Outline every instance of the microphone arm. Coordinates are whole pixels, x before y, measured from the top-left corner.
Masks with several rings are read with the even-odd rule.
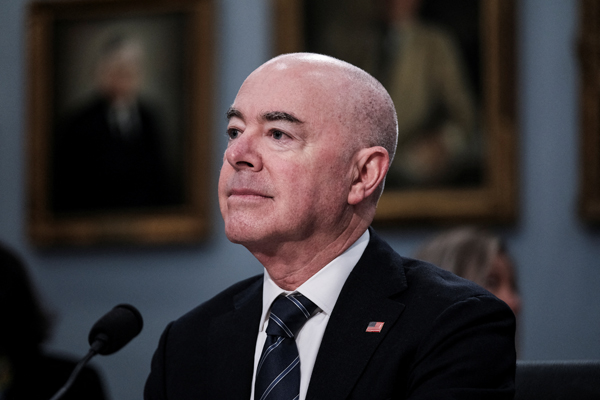
[[[78,363],[74,369],[66,383],[62,386],[60,390],[56,392],[56,394],[49,400],[57,400],[61,398],[70,388],[75,381],[79,374],[83,368],[91,358],[98,353],[91,347],[86,356],[81,360]]]

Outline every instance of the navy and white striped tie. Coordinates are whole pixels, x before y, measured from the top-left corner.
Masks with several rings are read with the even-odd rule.
[[[268,326],[266,331],[267,337],[259,363],[257,367],[254,400],[291,400],[298,399],[300,383],[300,364],[299,355],[295,340],[297,334],[305,323],[316,311],[317,306],[301,294],[296,293],[288,296],[280,296],[275,299],[271,307],[271,312]]]

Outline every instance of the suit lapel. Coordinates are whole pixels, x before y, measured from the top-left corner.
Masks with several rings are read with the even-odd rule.
[[[401,264],[401,258],[371,230],[371,240],[365,252],[350,275],[341,292],[326,329],[314,367],[308,392],[307,399],[326,399],[330,400],[347,398],[359,377],[369,361],[373,353],[402,313],[404,305],[390,298],[407,287],[403,269],[397,267]],[[385,322],[380,333],[365,332],[369,322]]]
[[[215,319],[210,325],[208,360],[214,360],[211,370],[211,392],[215,398],[231,399],[238,398],[250,398],[255,348],[258,331],[258,324],[262,309],[262,279],[259,279],[256,283],[235,297],[233,310]]]

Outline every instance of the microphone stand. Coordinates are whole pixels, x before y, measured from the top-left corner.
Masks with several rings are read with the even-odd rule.
[[[66,383],[62,386],[50,400],[57,400],[61,398],[70,388],[87,362],[99,352],[105,344],[104,335],[98,335],[98,338],[94,342],[90,348],[86,356],[81,360],[78,363],[74,369]]]

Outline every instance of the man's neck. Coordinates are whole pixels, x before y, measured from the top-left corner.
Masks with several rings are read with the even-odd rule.
[[[314,235],[308,240],[298,243],[287,243],[282,245],[274,252],[262,252],[249,249],[267,270],[271,278],[280,288],[291,291],[296,289],[333,260],[340,255],[356,242],[369,226],[365,221],[359,220],[352,223],[343,231],[331,239],[325,235]]]

